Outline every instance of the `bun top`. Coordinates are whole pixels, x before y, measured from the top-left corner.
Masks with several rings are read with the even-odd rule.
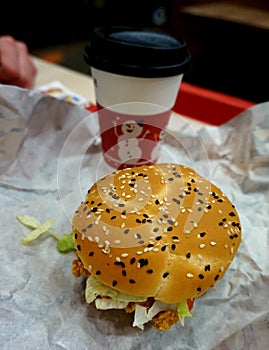
[[[208,180],[198,174],[191,168],[175,164],[163,163],[159,164],[123,169],[107,175],[95,183],[89,190],[85,199],[74,214],[72,223],[77,253],[86,270],[105,284],[126,294],[149,297],[168,303],[175,303],[199,296],[221,279],[234,258],[241,241],[241,226],[237,211],[230,201],[221,190]]]

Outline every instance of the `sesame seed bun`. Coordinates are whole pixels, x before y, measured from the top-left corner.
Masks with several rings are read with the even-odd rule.
[[[171,304],[198,297],[222,278],[237,252],[241,239],[241,226],[237,211],[230,201],[221,190],[208,180],[198,174],[191,168],[176,164],[162,163],[119,170],[100,179],[89,190],[85,199],[74,214],[72,223],[77,254],[86,270],[106,285],[127,294],[145,297],[152,297],[156,300]]]

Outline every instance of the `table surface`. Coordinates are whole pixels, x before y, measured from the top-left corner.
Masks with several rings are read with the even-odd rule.
[[[37,87],[56,81],[60,82],[69,89],[88,100],[90,102],[95,102],[95,96],[94,91],[93,80],[90,75],[88,77],[87,75],[64,67],[53,63],[48,62],[39,58],[32,56],[33,60],[37,68],[38,72],[36,82],[36,87]]]

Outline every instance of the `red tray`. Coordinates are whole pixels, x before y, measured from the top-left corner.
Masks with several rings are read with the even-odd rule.
[[[254,102],[249,101],[239,98],[196,86],[182,81],[175,105],[173,109],[176,113],[214,125],[221,125],[255,104]]]

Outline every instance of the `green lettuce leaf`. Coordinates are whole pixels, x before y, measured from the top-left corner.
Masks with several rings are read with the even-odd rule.
[[[125,302],[142,302],[147,300],[147,298],[146,297],[134,296],[123,293],[116,290],[108,286],[104,285],[101,281],[97,280],[94,276],[90,275],[87,279],[86,286],[85,295],[87,303],[90,303],[94,301],[98,296],[109,297],[114,300]]]
[[[187,302],[188,301],[183,301],[177,304],[177,311],[180,321],[182,325],[183,327],[184,325],[184,321],[185,317],[192,317],[192,315],[189,310],[189,308]]]

